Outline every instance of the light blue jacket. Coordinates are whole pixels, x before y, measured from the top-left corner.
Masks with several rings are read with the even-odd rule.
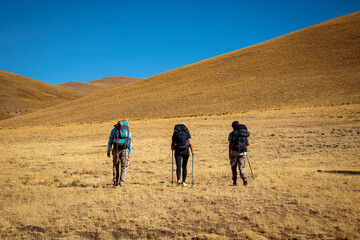
[[[111,152],[112,147],[113,143],[113,140],[115,137],[116,128],[112,129],[112,130],[109,137],[108,146],[107,152]],[[129,156],[131,153],[132,145],[132,141],[131,132],[129,131],[130,144],[129,145]]]

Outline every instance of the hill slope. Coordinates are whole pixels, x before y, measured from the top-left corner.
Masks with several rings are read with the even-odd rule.
[[[6,71],[0,70],[0,119],[10,118],[25,113],[36,111],[36,110],[52,106],[82,97],[83,96],[76,92],[65,89],[61,87],[50,84],[12,73]]]
[[[238,112],[258,109],[346,104],[360,103],[360,12],[356,12],[309,27],[266,42],[176,69],[121,87],[93,95],[61,105],[61,109],[55,108],[35,114],[17,118],[18,122],[25,121],[29,124],[38,124],[83,121],[95,121],[125,118],[139,118],[172,117],[190,115],[215,114],[229,112]],[[9,125],[8,121],[3,121],[0,125]]]
[[[88,83],[78,82],[69,82],[58,85],[68,89],[79,92],[81,94],[86,95],[90,95],[99,92],[103,91],[120,86],[140,80],[139,78],[121,77],[106,77],[98,79],[92,81]]]

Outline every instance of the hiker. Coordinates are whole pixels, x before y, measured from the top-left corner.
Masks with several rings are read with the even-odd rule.
[[[247,146],[249,146],[249,142],[248,137],[250,136],[250,132],[248,132],[247,127],[241,123],[240,125],[238,121],[234,121],[232,124],[233,131],[229,134],[228,138],[229,144],[229,158],[232,171],[232,175],[233,185],[236,186],[237,184],[237,167],[239,167],[239,172],[245,186],[247,185],[247,179],[245,173],[245,163],[247,152]]]
[[[113,178],[114,186],[120,185],[120,187],[124,187],[126,178],[127,170],[131,153],[132,145],[132,141],[131,134],[129,130],[129,125],[127,121],[119,121],[114,127],[111,132],[108,143],[107,156],[110,157],[111,148],[113,147],[112,151],[113,159]],[[119,165],[121,165],[121,172],[119,172]]]
[[[190,147],[192,155],[194,155],[194,151],[193,146],[191,140],[191,136],[189,131],[185,123],[182,123],[174,126],[174,132],[172,138],[171,149],[176,151],[175,152],[176,170],[177,179],[177,183],[186,186],[187,166],[188,161],[189,157],[189,147]],[[182,183],[180,179],[181,175],[181,167],[182,169]]]

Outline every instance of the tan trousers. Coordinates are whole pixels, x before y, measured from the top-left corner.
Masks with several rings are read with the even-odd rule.
[[[230,157],[230,163],[232,170],[232,178],[234,183],[238,182],[237,181],[237,166],[239,169],[240,176],[242,179],[246,178],[245,172],[245,168],[246,156],[244,155],[240,155],[239,157],[239,152],[235,151],[232,151]]]
[[[115,146],[113,150],[112,149],[113,161],[113,180],[117,182],[119,181],[120,186],[123,186],[125,183],[127,171],[127,168],[129,164],[129,160],[128,155],[129,157],[129,153],[128,149],[121,150],[117,150],[117,149]],[[121,172],[119,172],[119,166],[121,166]]]

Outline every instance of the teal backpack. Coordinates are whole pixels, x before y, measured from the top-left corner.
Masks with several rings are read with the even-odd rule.
[[[116,129],[114,138],[113,142],[114,146],[119,148],[120,149],[128,149],[130,144],[129,131],[129,125],[127,121],[119,121],[118,124],[114,125],[114,126]]]

